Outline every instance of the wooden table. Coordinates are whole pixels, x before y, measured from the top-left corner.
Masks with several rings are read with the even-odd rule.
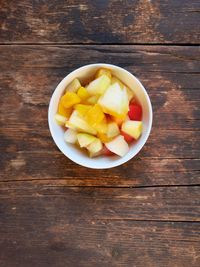
[[[101,0],[38,1],[34,0],[0,0],[1,29],[0,34],[0,87],[1,91],[0,106],[1,117],[0,192],[0,267],[113,267],[119,266],[128,267],[200,267],[200,261],[200,89],[200,0],[170,0],[166,1],[136,0],[117,1]],[[152,132],[147,143],[138,156],[122,166],[108,170],[93,170],[80,167],[69,160],[57,149],[50,135],[47,122],[47,111],[50,98],[58,82],[71,71],[83,64],[102,62],[120,65],[137,76],[147,89],[153,105],[154,119]]]

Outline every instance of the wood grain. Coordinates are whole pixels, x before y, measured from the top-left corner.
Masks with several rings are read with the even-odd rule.
[[[49,43],[124,43],[166,43],[164,44],[181,43],[198,44],[200,40],[200,31],[199,27],[200,21],[200,4],[198,0],[170,0],[164,1],[132,0],[122,1],[124,0],[116,0],[112,1],[106,0],[85,0],[81,1],[75,0],[61,1],[63,0],[47,1],[33,1],[29,0],[15,1],[8,1],[0,0],[0,22],[1,28],[0,42],[5,43]]]
[[[85,169],[84,167],[78,166],[69,160],[54,147],[54,151],[48,151],[48,145],[46,150],[34,151],[23,151],[8,153],[1,157],[1,167],[2,171],[0,176],[1,182],[24,181],[30,181],[34,180],[38,183],[66,186],[96,186],[119,187],[129,187],[178,185],[192,185],[200,184],[200,172],[199,170],[200,160],[198,159],[151,158],[139,156],[122,166],[109,170],[99,170]]]
[[[107,267],[200,267],[200,137],[200,46],[200,2],[196,0],[170,0],[166,1],[146,0],[97,0],[39,1],[31,0],[11,1],[0,0],[0,185],[0,267]],[[83,65],[97,62],[104,62],[118,65],[128,70],[140,79],[150,95],[153,106],[154,118],[152,133],[146,145],[136,157],[122,166],[108,170],[93,170],[78,166],[64,156],[56,147],[49,133],[47,121],[48,104],[53,91],[60,80],[73,70]]]
[[[49,183],[72,186],[114,186],[118,187],[145,186],[200,184],[200,151],[200,137],[198,133],[200,126],[199,102],[200,98],[199,90],[200,82],[199,76],[200,62],[200,47],[133,46],[120,46],[116,45],[108,46],[23,46],[13,45],[1,47],[0,61],[5,63],[0,66],[0,83],[2,96],[0,100],[1,122],[1,175],[1,181],[25,180],[43,180],[42,183]],[[49,100],[54,89],[60,80],[72,70],[84,64],[98,61],[112,63],[124,67],[139,77],[147,89],[153,103],[154,115],[154,121],[151,135],[146,145],[136,158],[124,165],[111,170],[90,170],[77,166],[60,153],[54,144],[49,132],[47,122],[47,112]]]
[[[131,222],[103,221],[97,222],[93,221],[74,224],[70,222],[59,221],[60,217],[54,218],[54,215],[51,222],[42,220],[45,217],[38,217],[43,221],[43,225],[36,219],[32,220],[35,226],[27,224],[22,228],[18,219],[15,225],[9,224],[1,235],[3,238],[1,254],[1,266],[15,267],[17,263],[20,266],[34,266],[41,262],[43,267],[50,266],[56,266],[61,267],[68,266],[72,267],[97,266],[129,266],[161,266],[172,267],[170,265],[186,267],[190,266],[195,267],[199,267],[199,248],[198,244],[199,240],[199,225],[186,223],[164,223],[159,225],[155,223],[143,222]],[[34,228],[41,227],[40,232],[36,232]],[[5,255],[13,255],[6,259]],[[12,231],[12,234],[5,233]],[[11,238],[14,234],[14,239]]]
[[[30,213],[34,211],[37,206],[38,212],[42,206],[48,211],[56,216],[64,213],[69,220],[81,221],[90,218],[97,220],[134,220],[165,221],[191,221],[200,222],[200,192],[198,186],[161,187],[133,188],[120,188],[70,187],[62,185],[44,184],[43,185],[35,182],[24,182],[16,182],[5,184],[0,189],[1,212],[3,216],[2,219],[6,216],[6,211],[10,211],[11,207],[17,205],[20,213],[22,212],[22,219],[28,211],[28,215],[31,219]],[[46,220],[49,220],[47,215]]]
[[[31,266],[42,265],[43,267],[50,266],[68,266],[72,267],[83,266],[125,266],[167,266],[199,267],[200,218],[199,213],[199,187],[189,187],[132,189],[90,188],[71,188],[62,186],[42,185],[24,182],[8,184],[0,188],[0,210],[1,214],[0,227],[0,263],[2,267]]]
[[[74,267],[79,267],[124,266],[135,266],[139,267],[148,266],[166,266],[199,267],[199,245],[200,239],[199,228],[199,224],[193,223],[161,223],[151,222],[115,221],[105,220],[97,221],[92,218],[87,221],[82,220],[76,223],[68,219],[64,212],[57,215],[50,213],[43,206],[38,209],[34,209],[25,216],[16,209],[11,210],[7,216],[6,225],[1,225],[1,240],[0,263],[2,267],[8,266],[13,267],[17,265],[22,266],[35,266],[41,263],[43,267],[52,266],[63,267],[67,266]],[[33,215],[32,225],[29,222],[28,217]],[[45,220],[47,212],[49,220]],[[14,219],[15,223],[11,220]]]
[[[2,45],[0,56],[0,87],[1,93],[0,104],[1,132],[0,145],[1,149],[0,158],[0,267],[29,266],[87,267],[114,266],[158,267],[163,266],[198,267],[200,262],[199,258],[200,226],[200,193],[198,185],[200,184],[200,133],[199,90],[200,48],[187,46],[124,46],[120,45],[90,46],[66,46]],[[49,100],[54,89],[60,80],[74,69],[82,65],[96,62],[105,62],[120,65],[136,75],[146,87],[153,103],[154,121],[152,132],[148,142],[138,156],[126,164],[111,170],[92,170],[77,166],[58,151],[49,133],[47,122],[47,113]]]

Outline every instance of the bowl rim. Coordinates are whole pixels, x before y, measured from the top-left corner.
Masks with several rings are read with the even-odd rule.
[[[152,106],[149,95],[148,94],[145,88],[138,78],[127,70],[123,68],[113,64],[101,63],[92,63],[94,64],[89,64],[81,66],[82,67],[77,68],[65,76],[57,85],[54,90],[52,95],[51,96],[48,109],[48,124],[51,135],[56,145],[59,149],[64,155],[75,163],[84,167],[90,168],[93,169],[107,169],[116,167],[121,165],[127,162],[138,154],[141,150],[147,141],[149,137],[152,128],[153,118],[153,111]],[[59,89],[60,85],[66,81],[64,80],[70,79],[70,77],[74,75],[75,72],[81,71],[88,67],[94,67],[110,68],[114,68],[124,72],[128,75],[132,76],[138,83],[142,89],[145,95],[148,104],[149,112],[149,126],[147,129],[146,135],[144,137],[140,145],[137,150],[134,153],[130,154],[128,158],[124,156],[120,158],[120,160],[110,162],[110,163],[103,167],[104,166],[97,166],[91,165],[86,163],[86,161],[81,162],[75,159],[66,153],[58,143],[54,134],[52,123],[51,112],[52,107],[55,100],[54,98],[55,98],[56,93]]]

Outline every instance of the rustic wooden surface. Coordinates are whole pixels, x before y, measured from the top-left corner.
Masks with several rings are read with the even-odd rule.
[[[200,22],[200,1],[198,0],[133,0],[69,0],[65,1],[59,0],[50,1],[42,0],[38,1],[26,0],[8,0],[10,1],[0,0],[0,16],[2,21],[1,36],[0,40],[4,43],[15,42],[20,43],[24,42],[29,43],[40,42],[89,43],[147,43],[188,43],[199,44],[200,32],[199,28]]]
[[[0,267],[80,267],[105,267],[109,266],[138,267],[200,267],[200,261],[200,90],[200,28],[200,1],[138,1],[97,1],[47,1],[0,1],[0,90],[1,94],[0,101],[1,126],[0,137]],[[148,91],[153,105],[154,115],[153,127],[149,140],[138,156],[124,165],[108,170],[92,170],[77,166],[60,153],[53,142],[48,129],[47,118],[48,104],[52,93],[59,81],[71,71],[82,65],[97,62],[104,62],[118,65],[130,71],[140,79]]]

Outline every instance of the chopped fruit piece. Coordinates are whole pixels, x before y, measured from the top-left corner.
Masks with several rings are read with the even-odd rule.
[[[86,102],[89,104],[96,104],[99,98],[99,96],[98,95],[94,95],[94,96],[89,97]]]
[[[119,127],[121,126],[124,121],[123,119],[117,118],[112,116],[112,121],[116,122]]]
[[[73,92],[66,92],[65,95],[64,94],[61,98],[61,104],[66,108],[70,108],[74,105],[80,103],[81,100],[77,94]]]
[[[81,87],[80,87],[77,92],[77,94],[80,98],[81,100],[85,100],[90,96],[87,90],[85,89],[87,88]]]
[[[128,100],[130,101],[134,98],[135,94],[134,94],[133,90],[129,89],[131,88],[126,87],[127,94],[128,96]]]
[[[125,141],[123,136],[119,135],[110,142],[105,144],[105,145],[109,150],[118,155],[122,157],[123,156],[129,151],[129,147],[126,141]]]
[[[121,89],[119,85],[116,83],[115,83],[108,88],[104,95],[102,95],[98,101],[98,103],[102,108],[104,112],[109,114],[115,117],[123,119],[125,118],[128,112],[129,108],[129,103],[127,93],[125,89]]]
[[[69,118],[72,112],[72,108],[70,108],[66,109],[62,104],[61,101],[58,106],[58,114],[59,114],[67,118]]]
[[[140,121],[132,121],[131,120],[124,122],[122,125],[122,131],[129,135],[135,139],[137,140],[140,136],[142,132],[142,122]]]
[[[125,88],[127,92],[129,102],[134,96],[134,92],[124,84],[124,83],[114,76],[113,76],[111,80],[111,84],[118,83],[121,88],[121,89]]]
[[[89,94],[94,95],[101,95],[106,91],[109,86],[111,81],[107,75],[104,75],[100,76],[100,77],[96,79],[91,82],[90,83],[87,87],[87,92],[88,90]]]
[[[99,123],[94,126],[94,128],[98,131],[96,132],[101,133],[106,134],[107,132],[107,121],[105,117],[104,118],[100,123]]]
[[[134,138],[122,131],[121,130],[121,134],[124,138],[127,143],[129,143],[133,142]]]
[[[90,159],[91,158],[103,155],[103,149],[99,150],[99,151],[95,153],[91,152],[88,150],[89,154]]]
[[[96,74],[95,77],[96,78],[101,77],[99,76],[105,75],[109,77],[111,80],[112,74],[111,76],[111,71],[107,69],[102,69],[104,68],[100,69],[99,69]]]
[[[103,148],[103,152],[102,153],[106,156],[113,156],[116,155],[105,146]]]
[[[98,138],[104,143],[110,142],[113,138],[109,138],[105,133],[97,133]]]
[[[97,132],[94,128],[89,125],[78,113],[75,109],[72,113],[68,122],[69,124],[70,125],[79,131],[81,131],[92,134],[96,134]]]
[[[76,127],[72,125],[69,121],[66,121],[65,126],[66,127],[73,130],[76,130]]]
[[[142,107],[138,104],[133,103],[135,104],[130,104],[129,109],[128,115],[130,119],[130,120],[141,121],[142,117]]]
[[[117,83],[120,87],[122,90],[125,86],[126,88],[125,84],[121,83],[123,82],[116,77],[114,75],[111,79],[111,84],[113,84]]]
[[[64,138],[65,142],[71,143],[74,144],[77,142],[77,132],[71,129],[67,129],[65,133],[64,134]]]
[[[59,114],[57,114],[56,113],[55,118],[56,121],[59,125],[64,126],[67,120],[65,117]]]
[[[99,156],[103,155],[102,154],[101,149],[99,152],[95,153],[89,152],[89,157],[92,158]]]
[[[129,102],[127,93],[126,89],[122,89],[122,104],[121,102],[122,106],[121,105],[123,112],[124,110],[125,116],[126,117],[129,110]]]
[[[74,109],[77,110],[80,116],[84,117],[88,111],[92,108],[92,105],[78,104],[74,106]]]
[[[92,157],[102,150],[103,146],[101,141],[99,140],[101,139],[95,138],[95,140],[87,146],[87,148],[89,152],[90,157]]]
[[[92,135],[84,133],[81,133],[77,134],[77,136],[78,142],[80,146],[81,147],[86,147],[96,140],[97,138]]]
[[[109,122],[111,123],[108,123],[107,136],[108,138],[112,138],[120,134],[119,128],[117,124],[118,123],[113,122]]]
[[[81,87],[81,83],[80,82],[76,77],[67,87],[65,91],[68,92],[66,91],[71,92],[77,92],[77,90]]]
[[[97,126],[105,117],[105,116],[101,108],[98,104],[95,104],[92,108],[88,110],[88,111],[85,115],[85,119],[88,123],[90,125],[93,127]]]
[[[67,116],[65,116],[66,110],[66,108],[61,104],[63,103],[59,102],[58,107],[58,112],[57,110],[58,114],[59,114],[65,117]]]

